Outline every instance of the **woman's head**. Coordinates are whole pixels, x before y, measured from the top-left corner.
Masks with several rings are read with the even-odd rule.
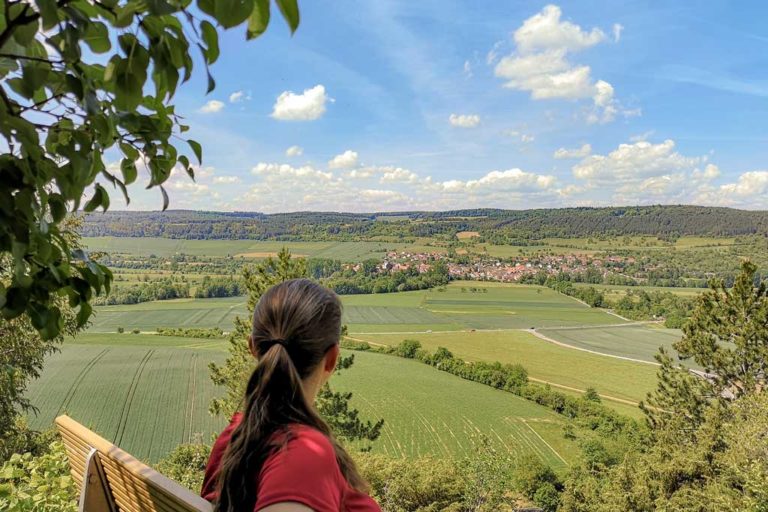
[[[251,335],[249,340],[251,351],[258,360],[269,358],[272,350],[275,354],[285,351],[305,385],[310,380],[329,376],[335,366],[341,329],[341,302],[334,292],[307,279],[293,279],[274,286],[265,292],[255,307]]]
[[[364,480],[360,477],[351,458],[335,440],[329,427],[317,412],[312,401],[316,393],[332,373],[337,362],[341,329],[341,304],[334,292],[307,279],[294,279],[274,286],[265,292],[255,307],[249,345],[258,362],[247,384],[244,400],[242,421],[234,430],[221,464],[218,478],[219,494],[215,509],[220,512],[233,512],[237,510],[252,510],[255,504],[257,479],[265,460],[277,448],[274,433],[287,430],[288,426],[298,424],[309,426],[325,434],[333,444],[341,471],[352,486],[360,490],[366,487]]]

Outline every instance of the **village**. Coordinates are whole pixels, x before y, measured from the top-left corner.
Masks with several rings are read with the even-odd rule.
[[[521,256],[510,261],[479,255],[470,260],[466,255],[461,258],[452,258],[447,254],[435,252],[425,252],[389,251],[379,267],[380,271],[390,273],[415,269],[420,273],[428,272],[436,261],[444,261],[451,279],[461,279],[484,280],[504,282],[518,282],[525,276],[537,274],[543,271],[549,274],[586,272],[589,268],[602,270],[603,275],[610,270],[616,270],[635,262],[635,258],[609,255],[603,256],[566,254],[561,255]]]

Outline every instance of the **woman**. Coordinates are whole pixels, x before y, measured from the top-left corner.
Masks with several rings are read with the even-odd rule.
[[[258,363],[247,384],[243,412],[236,414],[214,444],[204,478],[202,496],[215,504],[216,512],[380,512],[380,507],[366,494],[367,484],[359,474],[352,459],[333,437],[329,427],[318,414],[313,404],[318,392],[334,371],[338,359],[341,324],[341,303],[333,292],[306,279],[296,279],[271,287],[261,298],[255,308],[249,346]]]

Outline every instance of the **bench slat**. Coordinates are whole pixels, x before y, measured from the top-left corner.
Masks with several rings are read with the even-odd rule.
[[[110,492],[115,500],[120,512],[211,512],[213,507],[210,503],[142,463],[126,452],[67,416],[60,416],[54,420],[65,444],[73,478],[82,487],[86,460],[91,448],[97,450]]]

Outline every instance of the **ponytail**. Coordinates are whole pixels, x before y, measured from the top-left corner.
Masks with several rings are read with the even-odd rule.
[[[329,426],[318,414],[313,404],[309,403],[304,392],[302,379],[314,370],[331,347],[338,343],[341,313],[340,302],[334,293],[306,279],[287,281],[268,290],[256,306],[251,340],[258,362],[246,385],[242,420],[232,432],[231,439],[223,457],[218,476],[218,500],[215,505],[215,512],[236,512],[254,509],[258,490],[258,477],[267,458],[290,439],[289,426],[298,424],[313,428],[324,434],[332,444],[341,472],[351,486],[359,491],[368,491],[368,486],[359,474],[352,459],[334,437]]]

